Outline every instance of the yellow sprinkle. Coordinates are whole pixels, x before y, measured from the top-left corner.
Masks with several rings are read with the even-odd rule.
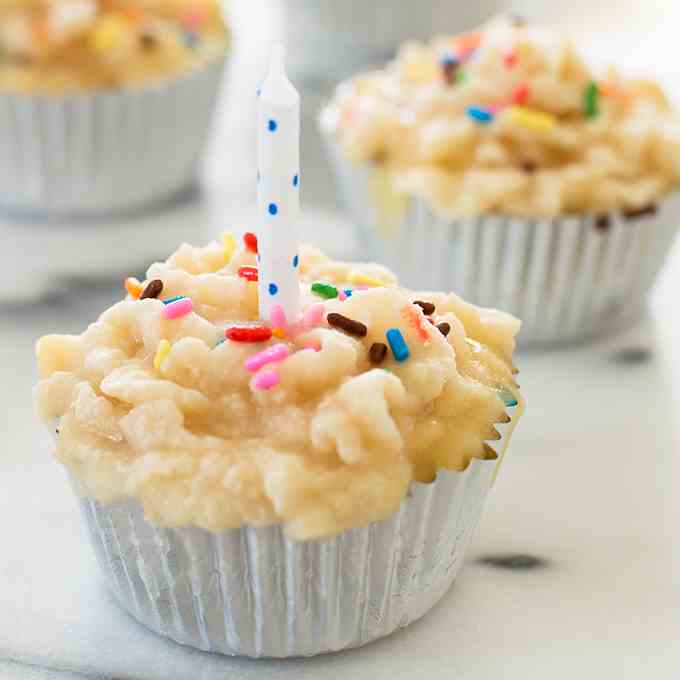
[[[286,334],[285,329],[278,327],[276,327],[272,329],[272,335],[277,338],[280,339],[284,339],[286,338]]]
[[[511,121],[537,131],[550,131],[557,123],[556,117],[550,114],[524,107],[514,106],[508,109],[507,113]]]
[[[161,366],[171,349],[171,344],[166,339],[162,339],[159,344],[153,363],[155,370],[159,371],[161,370]]]
[[[223,233],[221,238],[227,260],[230,262],[237,248],[237,242],[235,237],[233,233],[229,232]]]
[[[92,48],[96,51],[103,52],[112,48],[120,41],[127,31],[127,27],[122,19],[114,15],[107,15],[100,20],[91,35],[91,42]]]
[[[381,281],[377,279],[357,271],[350,271],[348,278],[349,282],[358,285],[363,285],[375,287],[384,287],[385,284]]]

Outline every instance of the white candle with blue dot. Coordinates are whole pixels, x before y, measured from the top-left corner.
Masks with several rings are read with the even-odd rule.
[[[258,204],[260,230],[258,236],[259,266],[259,301],[260,319],[271,322],[271,309],[280,305],[289,323],[293,323],[300,318],[299,249],[298,223],[300,211],[300,95],[285,75],[283,46],[278,45],[273,48],[269,72],[259,92],[258,105]]]

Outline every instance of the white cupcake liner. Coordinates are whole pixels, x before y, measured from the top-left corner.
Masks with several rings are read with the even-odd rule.
[[[474,3],[452,3],[448,0],[401,0],[398,4],[390,0],[279,0],[280,10],[283,14],[284,36],[290,52],[290,70],[298,77],[312,82],[333,83],[369,66],[381,64],[393,57],[395,51],[405,40],[426,39],[441,31],[443,26],[450,32],[468,29],[479,24],[507,6],[500,0],[478,0]]]
[[[419,619],[439,601],[456,578],[500,460],[473,460],[464,472],[441,471],[432,484],[412,483],[407,497],[392,518],[321,541],[300,542],[287,538],[280,527],[250,528],[213,533],[193,527],[173,529],[158,528],[145,520],[140,504],[132,498],[107,507],[86,495],[76,479],[70,476],[92,544],[105,579],[123,607],[146,627],[179,643],[221,654],[260,657],[308,656],[365,645]],[[506,439],[512,434],[513,422],[496,426]]]
[[[170,198],[195,182],[199,161],[207,138],[224,68],[225,57],[182,76],[139,88],[59,96],[0,93],[0,209],[9,212],[49,216],[97,215],[129,211]]]
[[[375,199],[370,192],[370,166],[354,165],[345,158],[337,142],[327,136],[330,155],[346,206],[360,231],[360,238],[370,257],[392,268],[404,285],[417,289],[453,291],[467,301],[480,306],[497,308],[515,315],[524,322],[518,340],[520,346],[546,346],[585,340],[625,326],[641,317],[649,293],[671,247],[680,223],[680,192],[675,192],[660,202],[655,213],[633,217],[618,213],[607,215],[609,226],[598,229],[596,215],[530,220],[499,216],[484,216],[472,219],[444,219],[436,215],[422,198],[409,197],[403,219],[391,228],[382,229]]]

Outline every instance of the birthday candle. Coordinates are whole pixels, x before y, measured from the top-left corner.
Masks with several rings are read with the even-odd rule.
[[[260,319],[269,322],[272,308],[278,306],[290,323],[300,318],[299,254],[298,222],[300,209],[299,189],[300,183],[299,150],[300,146],[300,96],[285,74],[283,46],[277,45],[272,53],[269,73],[261,88],[258,109],[258,205],[260,229],[258,240],[259,264],[259,301]]]

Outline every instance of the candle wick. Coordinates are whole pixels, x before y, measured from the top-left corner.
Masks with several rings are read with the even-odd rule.
[[[272,48],[270,63],[270,75],[281,75],[285,74],[285,49],[283,43],[276,43]]]

